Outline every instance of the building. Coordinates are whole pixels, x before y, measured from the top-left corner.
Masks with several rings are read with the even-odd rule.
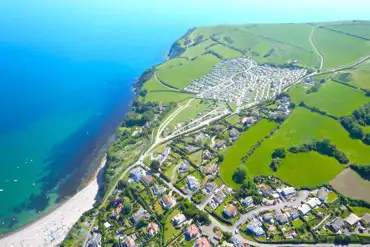
[[[265,184],[263,184],[259,186],[259,189],[263,196],[267,197],[271,195],[273,193],[273,189],[269,186]]]
[[[157,225],[155,222],[154,222],[150,223],[149,223],[147,227],[148,236],[151,238],[155,236],[157,233],[158,235],[159,229],[158,223]]]
[[[131,216],[131,221],[136,225],[139,221],[140,219],[145,218],[149,218],[150,216],[150,215],[146,210],[141,207],[140,208],[136,213]]]
[[[343,219],[342,219],[338,217],[337,217],[329,224],[329,228],[335,233],[338,234],[342,228],[344,224]]]
[[[126,237],[123,242],[123,246],[126,247],[136,247],[136,243],[134,241],[131,237]]]
[[[149,175],[146,175],[141,177],[141,181],[146,185],[149,186],[153,184],[153,177]]]
[[[191,191],[195,191],[199,189],[200,187],[200,182],[195,177],[190,175],[186,177],[187,184],[189,188]]]
[[[213,198],[215,202],[219,204],[223,202],[226,198],[226,196],[222,190],[223,189],[218,188],[220,189],[216,189],[214,193],[214,197]]]
[[[311,211],[311,208],[306,204],[302,204],[304,205],[301,205],[298,209],[299,212],[303,215],[305,215]]]
[[[288,224],[288,217],[284,214],[277,214],[275,218],[278,223],[282,225],[286,224],[287,222]]]
[[[207,175],[211,175],[215,174],[218,170],[218,166],[214,163],[212,164],[207,166],[203,168],[203,173]]]
[[[101,247],[101,243],[102,235],[100,234],[94,233],[92,239],[89,240],[87,244],[87,247]]]
[[[235,217],[235,216],[237,213],[237,208],[232,204],[228,204],[230,205],[226,206],[223,212],[226,216],[231,217]]]
[[[328,196],[328,190],[324,187],[323,187],[319,189],[317,193],[317,197],[321,200],[319,201],[325,202],[327,200]]]
[[[253,204],[253,199],[250,195],[249,197],[247,197],[241,200],[242,205],[247,207]]]
[[[307,204],[313,209],[322,204],[321,203],[321,202],[318,198],[314,197],[310,199],[305,203]]]
[[[104,226],[108,231],[111,227],[111,224],[109,222],[105,222],[104,225]]]
[[[120,202],[114,209],[112,215],[113,218],[118,219],[121,212],[123,208],[123,206]]]
[[[155,184],[152,188],[152,190],[153,194],[157,196],[157,197],[161,197],[166,190],[166,188],[165,187],[161,187]]]
[[[229,131],[229,132],[230,137],[234,138],[232,137],[237,137],[241,134],[240,133],[237,129],[233,128]]]
[[[345,221],[351,226],[352,226],[357,223],[360,219],[358,216],[352,213],[347,217],[346,217]]]
[[[211,247],[211,245],[206,237],[202,237],[198,239],[194,246],[195,247]]]
[[[182,214],[178,214],[171,219],[173,225],[177,226],[182,224],[186,221],[186,217]]]
[[[216,182],[208,182],[207,184],[206,182],[205,188],[208,193],[215,191],[218,187]]]
[[[265,213],[262,217],[262,219],[266,222],[272,222],[270,221],[274,219],[273,218],[274,214],[272,213]]]
[[[265,233],[262,227],[262,223],[259,220],[255,219],[247,226],[247,231],[251,232],[252,233],[256,236],[259,237],[264,235]]]
[[[293,187],[286,187],[281,189],[283,197],[284,196],[290,196],[295,194],[296,193],[296,189]]]
[[[293,208],[290,209],[286,211],[288,212],[286,212],[288,216],[291,220],[294,220],[298,218],[299,217],[299,213],[298,210],[297,210]]]
[[[187,227],[187,229],[185,233],[185,238],[186,240],[190,240],[194,238],[199,235],[200,232],[198,228],[195,224],[191,224],[191,225]]]
[[[204,151],[202,155],[203,160],[209,160],[214,158],[215,156],[215,154],[211,153],[208,149]]]
[[[183,160],[180,165],[179,164],[178,171],[181,173],[185,173],[189,171],[188,166],[188,162],[185,160]]]
[[[131,176],[133,180],[138,181],[142,178],[141,177],[145,175],[145,171],[140,167],[138,167],[134,169],[131,172]]]
[[[163,207],[166,208],[171,208],[175,206],[176,205],[176,201],[173,197],[168,195],[164,195],[162,198],[161,202]]]
[[[215,149],[218,150],[222,149],[226,147],[226,141],[225,140],[221,140],[217,142],[216,143],[214,146]]]

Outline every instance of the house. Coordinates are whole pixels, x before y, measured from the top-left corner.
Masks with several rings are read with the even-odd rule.
[[[273,218],[274,214],[272,213],[265,213],[262,217],[262,218],[265,222],[269,222],[273,223]]]
[[[176,201],[173,197],[168,195],[164,195],[162,198],[161,202],[163,207],[166,208],[171,208],[175,206],[176,205]]]
[[[187,227],[187,229],[185,233],[185,238],[186,240],[190,240],[196,237],[200,232],[198,228],[195,224],[191,224],[191,225]]]
[[[291,220],[294,220],[298,218],[299,217],[299,213],[298,210],[292,208],[288,210],[286,211],[288,212],[286,212],[288,216]]]
[[[195,191],[199,189],[200,187],[200,182],[195,177],[190,175],[191,176],[187,176],[186,179],[188,186],[191,191]]]
[[[182,224],[186,221],[186,217],[182,214],[178,214],[172,218],[171,221],[173,225],[178,226]]]
[[[111,227],[111,224],[109,222],[105,222],[104,225],[104,226],[108,231]]]
[[[231,137],[237,137],[241,134],[240,133],[237,129],[233,128],[229,131],[230,138]]]
[[[247,197],[241,200],[242,205],[247,207],[253,204],[253,199],[250,195],[249,197]]]
[[[203,173],[207,175],[211,175],[215,174],[218,170],[218,168],[217,164],[213,163],[213,164],[207,166],[203,168]]]
[[[153,185],[153,177],[149,175],[144,175],[146,176],[142,176],[141,179],[141,180],[145,185],[150,186],[152,183]]]
[[[145,175],[145,171],[140,167],[138,167],[134,169],[131,172],[131,176],[133,180],[138,181],[142,178],[141,177]]]
[[[223,189],[218,188],[220,189],[216,189],[214,193],[214,197],[213,198],[215,202],[220,204],[221,203],[226,199],[226,196],[222,190]]]
[[[259,186],[259,189],[263,196],[267,197],[273,193],[273,191],[271,187],[265,184],[263,184]]]
[[[237,212],[237,208],[232,204],[228,204],[230,205],[226,206],[223,212],[226,216],[230,217],[234,217],[235,216]]]
[[[217,142],[216,143],[214,146],[215,149],[218,150],[222,149],[226,147],[226,141],[225,140],[221,140]]]
[[[256,236],[259,237],[265,234],[265,233],[262,227],[262,223],[259,220],[255,219],[247,226],[247,231],[251,232],[252,233]]]
[[[188,172],[189,168],[188,170],[188,162],[185,160],[183,160],[179,166],[178,169],[179,172],[182,173]]]
[[[121,212],[123,208],[123,206],[120,202],[114,209],[112,215],[112,217],[118,219]]]
[[[214,238],[219,241],[222,239],[223,235],[221,231],[216,231],[215,234]]]
[[[328,196],[328,190],[324,187],[323,187],[319,189],[317,193],[317,197],[321,200],[319,201],[325,202],[327,200]]]
[[[206,182],[205,188],[208,193],[215,191],[218,187],[216,182],[208,182],[207,184]]]
[[[351,226],[352,226],[357,223],[360,219],[358,216],[352,213],[347,217],[346,217],[345,221]]]
[[[298,208],[298,211],[303,215],[305,215],[311,211],[311,208],[306,204],[304,204]]]
[[[131,217],[131,221],[136,225],[141,218],[149,218],[150,216],[150,215],[146,210],[141,207],[140,208],[136,213],[134,213]]]
[[[101,247],[101,243],[102,235],[98,233],[94,233],[92,239],[89,240],[87,244],[87,247]]]
[[[211,245],[206,237],[202,237],[198,239],[194,246],[195,247],[211,247]]]
[[[284,214],[277,214],[275,218],[278,223],[282,225],[284,225],[284,224],[288,223],[288,217]]]
[[[161,187],[155,184],[152,188],[152,190],[153,194],[157,196],[157,197],[161,197],[166,190],[166,188],[165,187]]]
[[[166,147],[166,148],[160,156],[159,154],[158,160],[160,163],[161,164],[167,159],[169,154],[171,150],[171,149],[170,147]]]
[[[149,223],[147,227],[148,236],[151,238],[157,234],[158,234],[159,230],[159,228],[158,224],[157,224],[154,222],[150,223]]]
[[[305,203],[307,204],[313,209],[322,204],[321,203],[321,202],[318,198],[314,197],[310,199]]]
[[[343,219],[342,219],[338,217],[337,217],[329,224],[329,228],[331,228],[331,230],[335,233],[340,233],[340,231],[342,228],[344,224]]]
[[[296,193],[296,189],[293,187],[286,187],[281,189],[283,197],[284,196],[290,196],[295,194]]]
[[[123,242],[123,246],[126,247],[136,247],[136,243],[134,241],[131,237],[126,237]]]
[[[209,160],[214,158],[215,156],[215,154],[211,153],[208,149],[204,151],[202,155],[203,160]]]

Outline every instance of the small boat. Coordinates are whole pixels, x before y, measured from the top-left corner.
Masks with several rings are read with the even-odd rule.
[[[0,192],[3,192],[5,190],[1,189],[0,188]]]
[[[17,182],[19,181],[15,179],[15,180],[12,181]]]

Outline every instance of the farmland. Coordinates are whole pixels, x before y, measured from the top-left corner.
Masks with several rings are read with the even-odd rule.
[[[268,122],[267,120],[263,120],[245,132],[226,153],[225,158],[221,166],[220,174],[226,184],[234,188],[239,187],[232,179],[233,173],[241,163],[242,156],[245,156],[252,147],[254,145],[260,140],[270,133],[276,125],[274,122]]]
[[[336,116],[343,116],[350,115],[353,111],[355,109],[365,104],[370,100],[363,91],[357,90],[342,84],[332,81],[330,81],[320,86],[318,93],[317,92],[309,94],[305,93],[306,90],[303,85],[299,85],[291,89],[291,93],[292,99],[297,104],[302,101],[306,103],[307,105],[319,108],[319,109]]]

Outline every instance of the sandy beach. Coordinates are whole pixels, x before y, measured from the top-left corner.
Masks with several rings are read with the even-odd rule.
[[[99,186],[97,175],[85,188],[84,188],[52,212],[22,229],[0,240],[0,247],[46,247],[57,246],[61,243],[68,233],[69,229],[75,224],[82,214],[92,208],[95,202],[95,201]],[[103,157],[100,169],[105,165],[106,157]]]

